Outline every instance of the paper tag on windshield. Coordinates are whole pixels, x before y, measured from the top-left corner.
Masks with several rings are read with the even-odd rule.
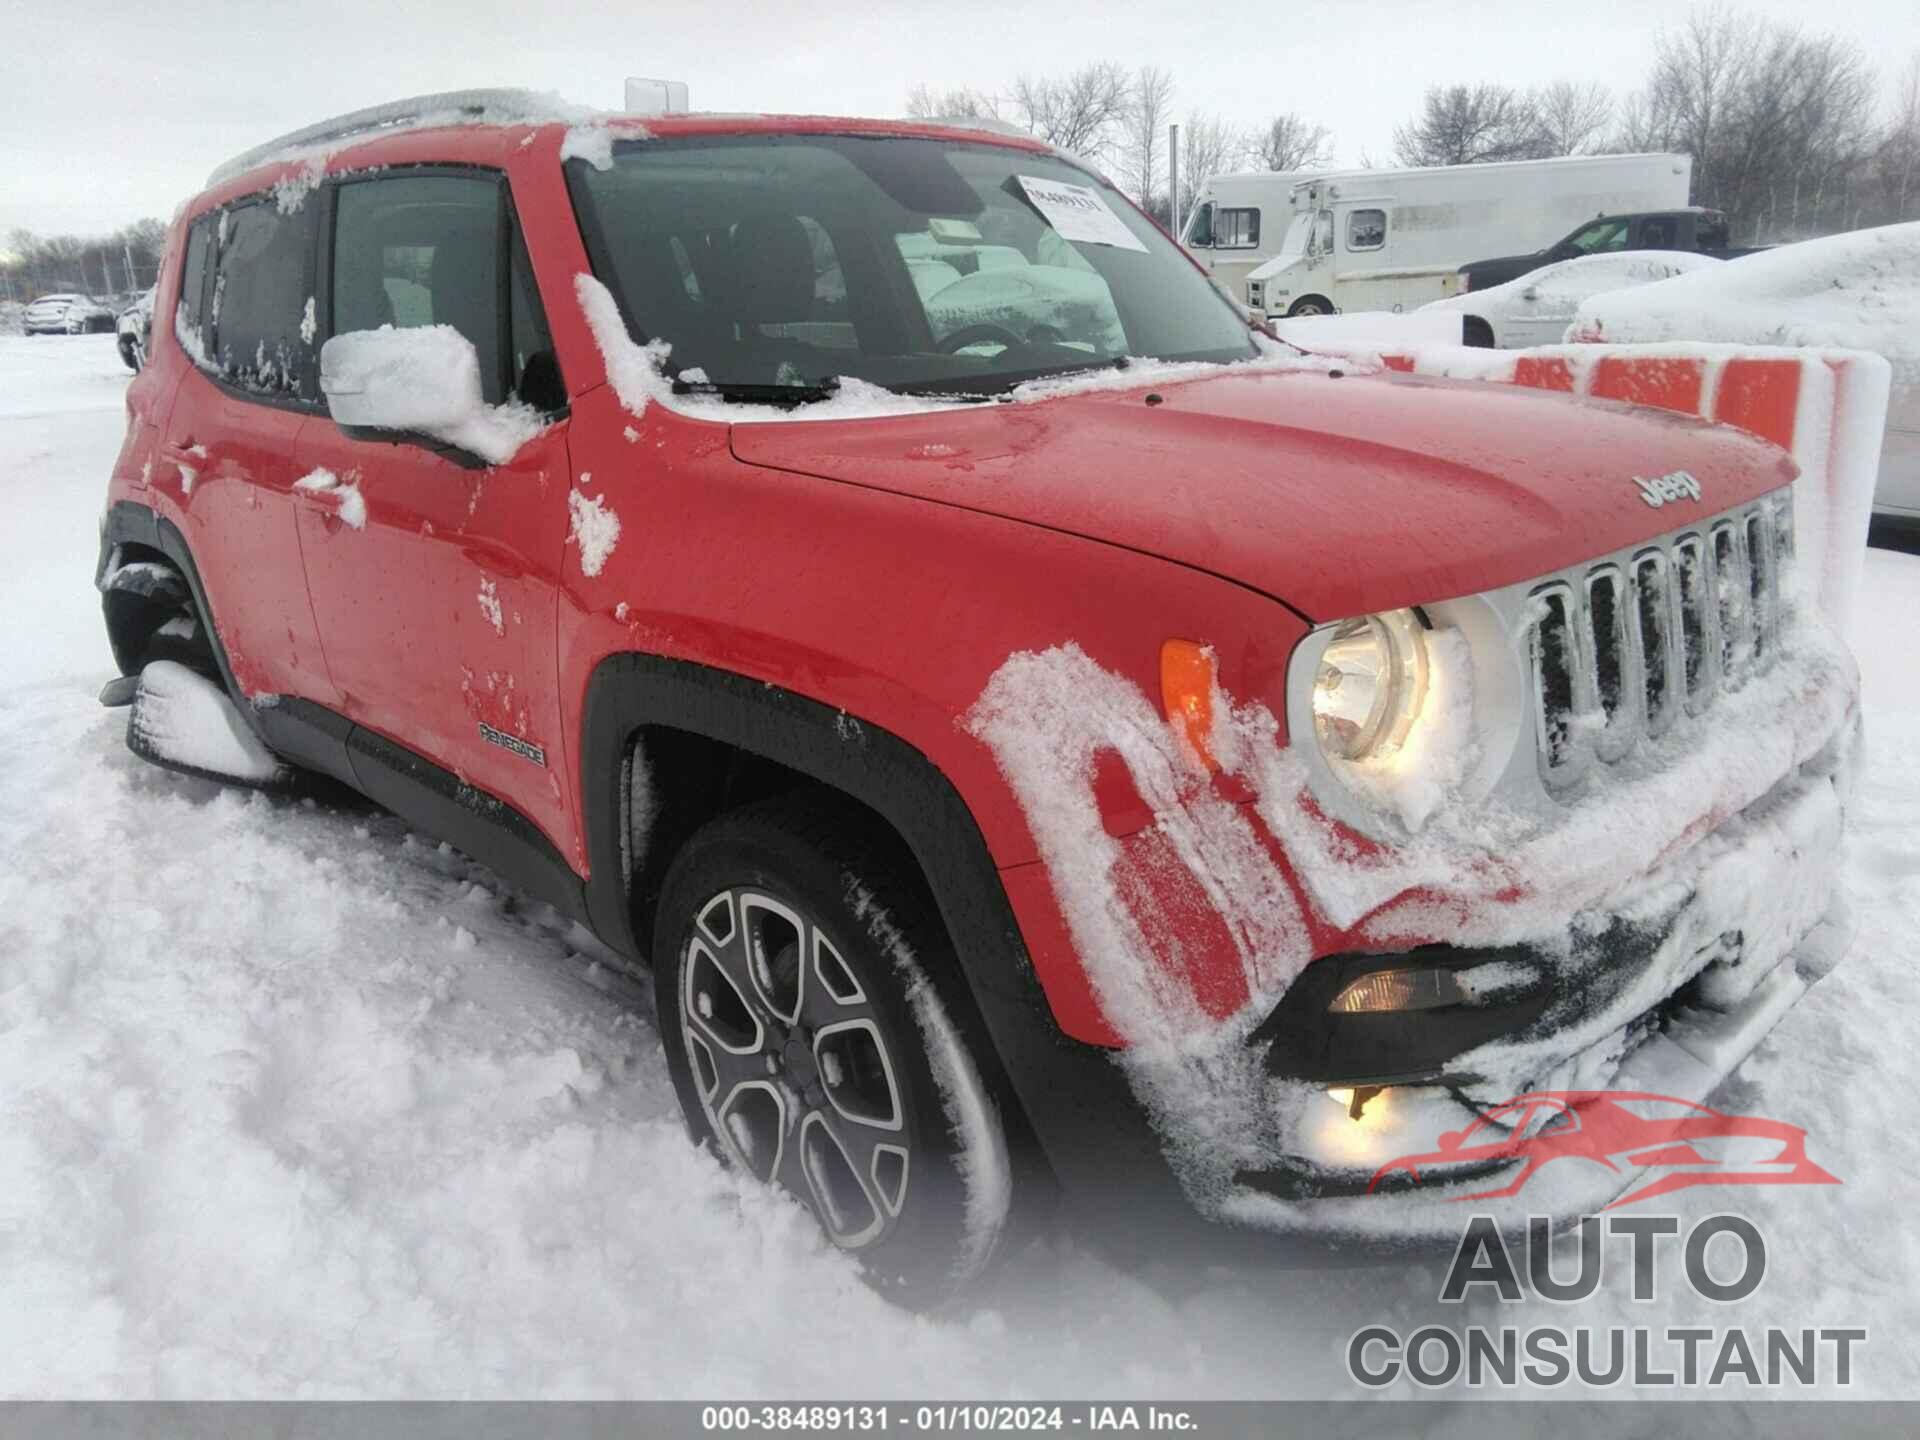
[[[1068,183],[1021,175],[1017,177],[1029,199],[1061,237],[1069,241],[1107,245],[1144,252],[1147,248],[1094,190]]]

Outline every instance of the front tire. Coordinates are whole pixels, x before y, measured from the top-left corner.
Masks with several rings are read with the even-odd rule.
[[[1295,302],[1288,312],[1288,317],[1320,316],[1334,314],[1334,309],[1330,302],[1320,296],[1306,296]]]
[[[691,1132],[736,1168],[791,1192],[813,1212],[830,1240],[859,1259],[870,1282],[889,1298],[919,1309],[940,1303],[978,1276],[993,1258],[1007,1215],[1011,1176],[999,1114],[934,979],[954,972],[950,945],[915,877],[903,870],[859,814],[820,791],[804,791],[724,815],[693,835],[664,879],[654,934],[656,1009],[669,1067]]]

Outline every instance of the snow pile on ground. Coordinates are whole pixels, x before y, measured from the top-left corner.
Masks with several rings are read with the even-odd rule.
[[[1758,345],[1857,349],[1885,356],[1894,366],[1898,383],[1920,383],[1920,221],[1846,233],[1784,246],[1739,258],[1720,266],[1643,287],[1596,296],[1583,303],[1568,334],[1572,340],[1609,342],[1719,341]]]
[[[453,326],[437,325],[399,328],[384,324],[376,330],[350,332],[332,337],[322,348],[322,387],[352,398],[357,423],[372,428],[421,433],[466,450],[495,466],[509,462],[522,446],[545,430],[545,421],[532,406],[516,400],[491,406],[484,401],[477,352]]]
[[[1325,345],[1392,351],[1397,347],[1413,344],[1460,345],[1463,333],[1458,319],[1430,313],[1432,306],[1413,312],[1368,311],[1345,314],[1272,318],[1268,326],[1282,340],[1310,351]]]
[[[1733,1208],[1760,1225],[1770,1247],[1768,1282],[1745,1304],[1717,1305],[1667,1282],[1656,1305],[1632,1301],[1629,1266],[1610,1263],[1602,1293],[1576,1310],[1552,1303],[1439,1305],[1440,1262],[1393,1256],[1376,1269],[1291,1270],[1278,1252],[1232,1250],[1211,1266],[1166,1254],[1130,1273],[1059,1237],[1020,1253],[960,1312],[910,1317],[871,1295],[797,1207],[728,1173],[687,1143],[643,990],[620,982],[595,942],[476,866],[374,810],[226,791],[144,765],[124,749],[125,711],[103,711],[93,696],[113,671],[91,582],[101,493],[123,436],[126,375],[110,336],[0,341],[0,611],[17,619],[1,630],[0,899],[0,1295],[0,1390],[12,1397],[406,1396],[1352,1398],[1344,1346],[1361,1325],[1745,1326],[1868,1326],[1852,1399],[1920,1396],[1920,1352],[1910,1345],[1920,1234],[1907,1213],[1917,1145],[1907,1111],[1920,1074],[1909,1018],[1919,1010],[1920,684],[1905,633],[1920,604],[1920,557],[1873,553],[1855,631],[1872,737],[1846,858],[1863,922],[1852,956],[1795,1008],[1713,1102],[1808,1128],[1810,1157],[1843,1180],[1837,1187],[1685,1191],[1659,1207],[1686,1223]]]

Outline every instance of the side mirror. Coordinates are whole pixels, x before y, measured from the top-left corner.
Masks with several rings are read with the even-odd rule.
[[[323,345],[320,358],[320,386],[332,417],[341,427],[434,434],[455,430],[479,415],[484,407],[479,358],[473,344],[449,325],[397,329],[391,326],[336,335]]]
[[[1522,299],[1529,302],[1537,301],[1540,297],[1540,295],[1537,285],[1528,285],[1523,290],[1521,294]]]

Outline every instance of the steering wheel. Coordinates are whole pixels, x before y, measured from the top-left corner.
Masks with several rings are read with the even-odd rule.
[[[943,354],[952,354],[968,346],[985,342],[999,343],[1008,348],[1024,347],[1027,342],[1006,328],[988,323],[979,323],[964,327],[938,342],[937,349]]]

